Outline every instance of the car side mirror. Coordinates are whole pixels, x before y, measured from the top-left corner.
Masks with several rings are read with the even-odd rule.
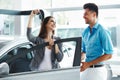
[[[9,74],[9,65],[5,62],[1,63],[0,64],[0,75],[5,75]]]

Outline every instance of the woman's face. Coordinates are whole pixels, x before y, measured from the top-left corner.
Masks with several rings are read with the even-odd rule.
[[[47,30],[51,31],[50,30],[52,31],[55,30],[56,26],[56,23],[54,18],[50,18],[47,24],[46,23]]]

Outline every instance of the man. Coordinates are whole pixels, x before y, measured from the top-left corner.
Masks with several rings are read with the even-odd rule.
[[[113,51],[113,47],[112,42],[110,38],[110,34],[108,32],[102,25],[98,23],[98,6],[96,4],[92,3],[88,3],[84,5],[84,16],[83,16],[87,25],[88,23],[89,25],[84,31],[82,35],[82,59],[84,59],[85,54],[86,56],[85,62],[82,62],[80,69],[80,80],[107,80],[107,70],[103,64],[102,62],[107,60],[111,58],[112,56]]]

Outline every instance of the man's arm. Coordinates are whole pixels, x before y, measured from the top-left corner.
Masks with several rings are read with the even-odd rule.
[[[92,65],[97,64],[97,63],[105,61],[111,58],[112,58],[112,54],[105,54],[100,57],[90,62],[82,62],[81,71],[80,69],[81,73],[83,71]]]
[[[83,52],[81,52],[81,61],[85,59],[85,53]]]
[[[98,58],[97,59],[87,63],[90,65],[90,66],[98,63],[101,62],[105,61],[111,58],[112,58],[112,54],[104,54],[104,55]]]

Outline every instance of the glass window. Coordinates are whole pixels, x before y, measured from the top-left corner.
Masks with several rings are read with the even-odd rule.
[[[10,35],[8,36],[13,35],[14,35],[14,18],[16,17],[9,15],[0,14],[0,35]],[[0,9],[12,9],[13,11],[14,7],[14,2],[15,0],[14,1],[6,0],[7,1],[3,0],[0,0]],[[8,4],[9,4],[9,5],[8,6]]]
[[[60,63],[60,67],[63,68],[73,67],[73,63],[74,57],[75,52],[76,42],[72,41],[70,42],[64,42],[62,47],[62,51],[64,55],[64,56],[61,62]]]
[[[0,35],[14,35],[14,18],[16,17],[8,15],[2,15],[1,13],[0,18]]]
[[[13,9],[14,7],[13,3],[14,5],[14,1],[12,0],[13,1],[9,0],[0,0],[0,9]],[[8,6],[8,4],[9,4],[9,5]]]
[[[114,55],[120,56],[120,49],[119,51],[120,45],[120,40],[119,36],[120,28],[120,23],[119,22],[120,16],[118,16],[120,13],[120,9],[102,9],[104,10],[100,10],[99,15],[99,22],[105,27],[109,29],[107,30],[109,30],[111,34],[111,38],[113,43],[114,49]]]
[[[31,9],[37,9],[38,7],[38,9],[51,8],[51,0],[41,0],[43,1],[39,0],[34,0],[36,1],[31,0],[27,0],[26,3],[28,2],[32,5],[29,5],[33,8]],[[24,2],[25,2],[25,1],[24,0]],[[24,9],[24,8],[23,7],[23,9]]]
[[[56,35],[62,38],[74,37],[78,37],[81,36],[82,31],[83,33],[84,27],[85,29],[88,25],[85,24],[83,17],[83,12],[81,9],[80,11],[76,10],[74,11],[63,11],[53,12],[53,16],[56,18],[57,26],[57,30]],[[120,39],[119,35],[120,29],[120,25],[119,21],[120,17],[119,15],[120,13],[120,9],[100,9],[99,12],[98,22],[102,25],[107,29],[109,30],[111,34],[111,38],[113,43],[114,49],[112,61],[114,59],[116,60],[117,58],[115,57],[120,57]]]
[[[52,0],[52,7],[55,8],[59,8],[72,7],[78,7],[79,5],[79,7],[84,5],[86,3],[90,3],[88,2],[92,3],[96,3],[98,5],[106,5],[107,3],[107,5],[111,4],[109,5],[114,4],[118,4],[119,2],[119,0],[111,0],[107,1],[103,0],[99,1],[95,0]]]
[[[85,26],[84,20],[82,14],[83,16],[82,11],[65,11],[63,12],[55,12],[53,16],[55,17],[57,23],[56,27],[57,26],[55,34],[60,37],[63,38],[77,37],[81,36],[81,34]],[[35,21],[35,18],[33,22],[34,23],[33,28],[33,34],[37,36],[39,32],[40,28],[40,25],[38,24],[37,26],[37,23],[40,23],[39,21],[41,20],[37,20],[37,17]]]
[[[60,12],[54,12],[54,15],[53,16],[55,17],[57,24],[57,28],[56,35],[62,38],[74,37],[78,37],[82,35],[80,34],[84,31],[83,30],[86,26],[86,25],[83,18],[83,11],[62,11]]]
[[[74,28],[68,27],[70,28],[66,27],[68,28],[57,28],[57,32],[56,35],[62,38],[67,38],[76,37],[80,37],[81,36],[81,32],[82,32],[84,28]],[[64,35],[64,36],[63,37],[63,35]]]

